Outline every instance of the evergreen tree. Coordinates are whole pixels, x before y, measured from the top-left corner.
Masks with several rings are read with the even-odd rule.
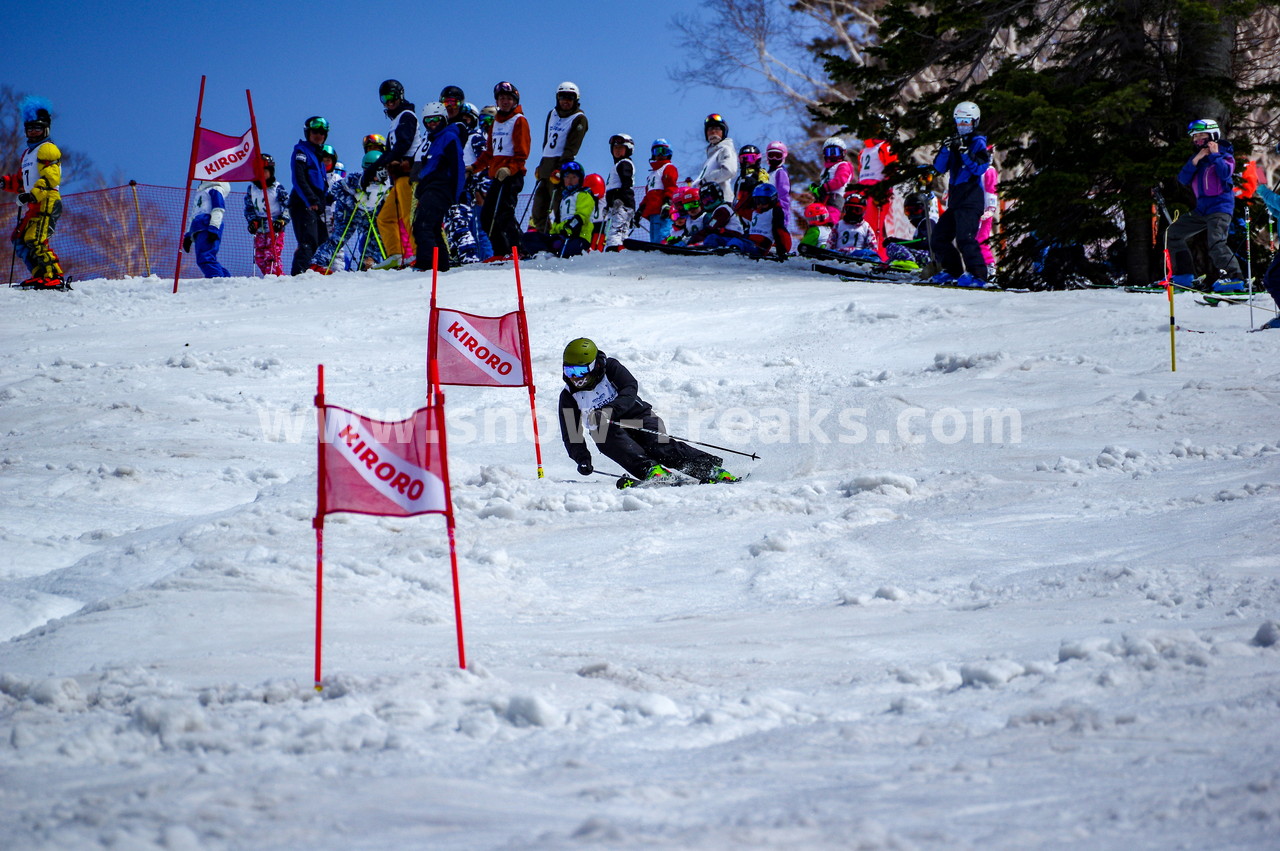
[[[1164,184],[1170,200],[1190,201],[1172,178],[1190,153],[1185,134],[1187,122],[1204,116],[1218,119],[1228,136],[1247,114],[1276,106],[1274,79],[1258,74],[1258,64],[1271,58],[1263,51],[1239,51],[1240,22],[1275,15],[1277,0],[1048,0],[1016,0],[999,5],[973,0],[934,0],[923,7],[908,0],[890,0],[883,10],[877,45],[869,49],[864,64],[828,56],[827,71],[861,95],[827,110],[831,121],[855,128],[869,125],[879,113],[891,114],[904,133],[896,143],[905,160],[927,161],[953,127],[949,116],[955,103],[971,99],[984,110],[980,128],[995,148],[1007,210],[1002,222],[1006,252],[1000,269],[1007,279],[1046,285],[1036,268],[1047,246],[1088,246],[1098,259],[1107,245],[1124,246],[1118,260],[1129,283],[1148,283],[1162,274],[1162,255],[1152,238],[1152,188]],[[1081,271],[1102,278],[1100,266]],[[1237,138],[1237,152],[1249,148]]]

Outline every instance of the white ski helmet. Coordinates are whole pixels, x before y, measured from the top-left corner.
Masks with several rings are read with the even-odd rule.
[[[842,150],[847,150],[847,143],[840,137],[834,136],[828,138],[824,143],[824,149],[828,147],[837,147]]]
[[[556,90],[556,95],[569,94],[573,97],[575,101],[580,99],[580,91],[577,85],[570,81],[566,81],[559,84]]]
[[[447,109],[443,103],[438,101],[434,101],[426,104],[423,109],[422,115],[422,119],[424,126],[433,118],[441,118],[447,121],[448,117]]]
[[[1220,128],[1217,122],[1212,119],[1200,119],[1189,123],[1187,131],[1189,136],[1193,136],[1201,133],[1207,134],[1211,140],[1216,141],[1220,139]]]
[[[958,104],[955,108],[953,114],[953,118],[957,126],[963,125],[967,126],[967,130],[962,132],[970,132],[977,127],[980,119],[981,113],[980,109],[977,104],[969,101],[965,101]]]

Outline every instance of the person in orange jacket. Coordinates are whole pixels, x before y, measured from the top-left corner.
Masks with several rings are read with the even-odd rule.
[[[513,247],[518,247],[522,236],[516,213],[518,197],[524,186],[527,160],[531,149],[531,136],[528,122],[519,104],[520,92],[511,82],[503,81],[494,86],[494,97],[497,109],[495,119],[488,132],[488,149],[478,157],[473,167],[474,173],[486,173],[492,181],[481,212],[480,225],[489,236],[495,257],[508,257]]]

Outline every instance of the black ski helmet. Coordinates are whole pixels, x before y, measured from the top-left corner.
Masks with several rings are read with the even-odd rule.
[[[386,104],[389,99],[400,100],[404,100],[404,88],[400,81],[393,79],[384,80],[380,85],[379,90],[379,96],[382,103]],[[395,96],[390,99],[389,96]]]
[[[442,102],[449,98],[455,99],[460,103],[465,101],[465,95],[462,89],[455,85],[446,85],[441,91],[438,100]]]
[[[707,116],[704,122],[704,138],[707,130],[714,126],[720,127],[723,133],[724,137],[728,138],[729,132],[728,125],[723,116],[717,113],[714,113]]]
[[[327,135],[330,129],[329,123],[326,118],[319,116],[312,116],[304,121],[304,137],[308,134],[314,131],[319,131],[323,132]]]
[[[512,83],[508,81],[502,81],[494,86],[493,93],[495,102],[499,94],[510,94],[518,105],[520,102],[520,94],[518,88]]]

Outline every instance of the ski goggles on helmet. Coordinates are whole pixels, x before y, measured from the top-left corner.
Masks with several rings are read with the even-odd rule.
[[[593,368],[594,364],[574,365],[567,364],[563,366],[563,373],[566,378],[575,379],[585,378]]]
[[[381,102],[385,105],[400,99],[399,95],[393,91],[380,95]]]
[[[708,126],[715,125],[725,126],[726,124],[725,120],[722,115],[714,113],[708,115],[703,123]]]
[[[366,136],[363,141],[363,145],[366,152],[373,148],[378,148],[385,149],[386,145],[386,140],[384,136],[375,133]]]
[[[442,97],[441,102],[447,107],[457,107],[462,101],[462,99],[457,97]]]
[[[831,145],[825,147],[823,150],[824,157],[829,160],[838,159],[842,158],[846,151],[838,146]]]
[[[329,122],[325,118],[316,116],[307,120],[305,127],[308,132],[323,132],[327,134],[330,128]]]
[[[757,166],[761,161],[761,155],[758,153],[745,153],[740,155],[739,159],[742,164],[750,166]]]
[[[669,146],[661,145],[651,147],[651,159],[670,159],[672,156],[672,150]]]

